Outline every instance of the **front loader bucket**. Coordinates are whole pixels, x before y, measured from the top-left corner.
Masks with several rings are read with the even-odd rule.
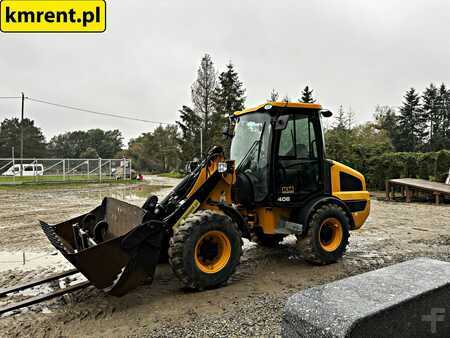
[[[100,206],[88,213],[55,225],[50,225],[41,221],[41,226],[50,241],[94,286],[116,296],[121,296],[140,285],[147,279],[152,278],[158,261],[164,233],[164,227],[162,222],[155,220],[145,221],[146,211],[136,206],[111,198],[105,198]]]

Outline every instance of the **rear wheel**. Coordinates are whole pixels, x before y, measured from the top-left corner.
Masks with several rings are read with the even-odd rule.
[[[225,283],[234,272],[239,264],[242,251],[242,241],[237,225],[226,215],[208,210],[204,210],[188,216],[175,231],[173,236],[170,241],[169,254],[169,262],[174,272],[187,287],[201,290],[219,286]]]
[[[319,264],[329,264],[335,262],[342,257],[348,244],[349,234],[349,220],[344,210],[339,206],[332,204],[327,204],[316,210],[312,216],[308,225],[308,231],[306,236],[297,239],[297,247],[304,259],[310,263]]]

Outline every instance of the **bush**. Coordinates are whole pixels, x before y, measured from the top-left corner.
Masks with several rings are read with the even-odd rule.
[[[450,151],[448,150],[442,150],[437,153],[435,167],[435,180],[439,182],[445,182],[445,180],[449,172],[450,164]]]
[[[444,182],[450,166],[450,151],[446,150],[432,153],[410,153],[406,152],[392,153],[388,153],[370,158],[367,172],[363,172],[366,176],[368,186],[372,189],[379,189],[383,190],[385,186],[385,180],[404,177],[419,178]]]

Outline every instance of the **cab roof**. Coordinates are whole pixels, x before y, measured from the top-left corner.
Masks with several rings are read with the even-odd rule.
[[[237,111],[233,113],[233,116],[240,116],[248,113],[255,112],[262,110],[268,110],[264,107],[271,106],[270,108],[274,107],[285,108],[298,108],[319,110],[323,107],[319,104],[312,103],[290,102],[267,102],[262,104],[255,107],[246,109],[241,111]]]

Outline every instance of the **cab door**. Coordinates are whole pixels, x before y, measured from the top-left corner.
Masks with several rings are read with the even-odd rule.
[[[277,194],[276,198],[277,202],[291,203],[295,203],[303,201],[312,195],[319,192],[323,189],[322,184],[321,162],[322,150],[320,134],[320,124],[317,116],[298,114],[291,114],[284,129],[279,130],[277,152],[275,159],[275,190]]]

